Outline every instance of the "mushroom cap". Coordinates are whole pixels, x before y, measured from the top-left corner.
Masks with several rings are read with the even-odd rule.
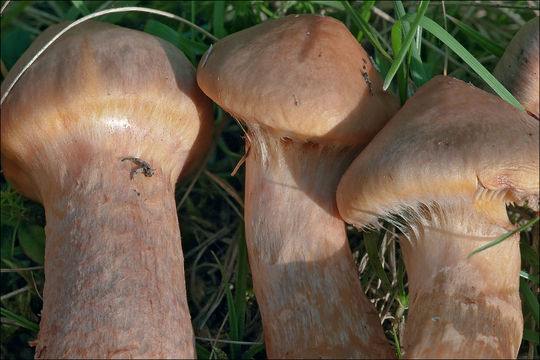
[[[11,90],[1,107],[1,142],[2,164],[7,178],[12,180],[14,188],[31,198],[40,201],[41,197],[39,188],[43,178],[72,171],[72,176],[78,175],[72,167],[97,154],[110,153],[108,161],[119,161],[124,157],[141,157],[153,165],[170,171],[170,179],[174,184],[180,172],[192,167],[205,153],[212,134],[213,122],[212,103],[197,87],[194,67],[178,49],[166,41],[145,33],[101,22],[87,21],[68,31],[49,47],[23,75]],[[43,45],[69,23],[63,23],[47,29],[31,46],[13,67],[3,83],[2,94],[25,64]]]
[[[540,74],[539,55],[539,17],[537,16],[530,20],[519,30],[511,41],[503,55],[494,70],[494,76],[511,92],[527,111],[531,113],[538,119],[539,115],[539,78]]]
[[[376,224],[377,218],[401,213],[404,209],[418,209],[419,205],[462,199],[472,202],[487,199],[521,203],[528,199],[531,206],[536,206],[539,194],[539,125],[538,121],[499,98],[459,80],[438,75],[421,87],[377,135],[353,162],[340,181],[337,192],[337,202],[340,215],[348,222],[360,227]]]
[[[319,142],[367,143],[399,107],[398,101],[390,92],[382,92],[382,79],[370,61],[369,57],[355,38],[341,22],[333,18],[313,15],[291,15],[278,19],[270,20],[221,39],[203,56],[197,71],[197,80],[202,90],[226,111],[249,126],[257,124],[270,130],[280,136]]]

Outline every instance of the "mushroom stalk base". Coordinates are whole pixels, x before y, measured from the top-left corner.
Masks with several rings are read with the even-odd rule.
[[[340,147],[295,141],[287,138],[275,137],[265,131],[259,131],[255,135],[252,128],[249,138],[251,147],[246,163],[246,194],[245,207],[246,239],[255,292],[262,317],[268,358],[390,358],[395,356],[384,335],[377,312],[362,290],[358,275],[347,240],[344,222],[338,217],[335,199],[335,191],[340,177],[357,151]]]
[[[470,204],[456,203],[434,208],[425,218],[417,222],[413,230],[407,232],[407,238],[400,240],[409,281],[409,310],[403,341],[404,357],[412,358],[516,358],[521,341],[523,324],[519,291],[519,276],[520,266],[519,233],[491,248],[467,258],[470,253],[508,232],[511,225],[508,221],[504,204],[497,204],[496,210],[492,209],[491,215],[496,213],[500,220],[495,222],[472,208]]]
[[[134,165],[118,160],[93,161],[82,166],[80,174],[68,174],[57,184],[44,184],[42,188],[57,190],[41,192],[47,218],[46,237],[44,304],[35,358],[195,358],[194,337],[187,304],[180,235],[174,199],[174,185],[169,174],[164,175],[162,169],[157,169],[151,178],[137,174],[131,181],[130,174]]]

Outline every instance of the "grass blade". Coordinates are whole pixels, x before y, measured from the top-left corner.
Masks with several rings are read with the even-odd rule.
[[[537,345],[540,344],[540,334],[539,332],[528,329],[524,329],[523,334],[523,340],[537,344]]]
[[[385,58],[391,62],[392,60],[391,56],[383,49],[379,41],[376,37],[372,28],[362,17],[357,14],[351,6],[348,1],[344,1],[345,8],[346,12],[350,15],[355,23],[360,29],[367,37],[373,45],[383,56]]]
[[[407,78],[406,64],[403,62],[398,68],[397,74],[400,104],[403,105],[407,99],[408,95],[407,88],[408,87]],[[395,54],[399,53],[402,47],[401,34],[402,23],[399,19],[392,27],[391,33],[392,49]]]
[[[410,77],[418,88],[431,78],[427,75],[421,57],[421,52],[422,28],[418,27],[409,53],[410,59],[408,66]],[[399,20],[406,15],[406,13],[402,1],[393,0],[395,14]],[[406,21],[401,22],[404,36],[410,31],[410,24]],[[406,98],[401,99],[403,105]],[[394,52],[396,55],[398,52]]]
[[[210,351],[209,351],[201,345],[197,343],[196,342],[196,347],[197,359],[210,359],[210,355],[211,355]]]
[[[466,63],[503,99],[523,111],[525,111],[519,102],[500,83],[487,69],[450,34],[434,21],[426,17],[421,17],[420,24],[423,28],[431,33],[450,48],[457,55]],[[415,14],[408,14],[403,19],[407,21],[413,21],[415,18]]]
[[[539,255],[532,246],[524,242],[520,242],[520,251],[522,259],[522,260],[525,264],[530,266],[534,268],[538,268],[540,266]]]
[[[419,26],[416,31],[415,38],[411,47],[409,71],[411,78],[416,86],[419,87],[428,81],[431,77],[428,75],[423,63],[420,53],[422,37],[422,28],[423,27]]]
[[[486,50],[500,58],[506,50],[495,42],[487,38],[476,30],[450,15],[447,15],[447,18],[453,22],[460,30],[473,40],[479,45]]]
[[[223,281],[225,282],[225,288],[227,307],[229,314],[229,321],[230,333],[229,335],[232,340],[240,340],[238,337],[238,320],[231,290],[228,281],[226,280],[226,276],[225,271],[219,259],[214,252],[211,252],[217,264],[222,276]],[[230,344],[230,350],[231,358],[234,359],[238,358],[238,355],[240,351],[238,344]]]
[[[408,295],[406,291],[405,292],[404,277],[405,277],[404,270],[404,263],[402,258],[400,258],[398,268],[398,284],[399,294],[398,298],[400,299],[400,303],[406,308],[408,308]]]
[[[260,345],[256,345],[251,348],[243,354],[242,359],[250,359],[262,351],[265,350],[265,344],[258,344]]]
[[[393,0],[392,2],[393,4],[395,13],[398,20],[405,16],[406,14],[402,1],[398,0]],[[410,29],[410,24],[406,22],[402,22],[401,25],[405,35],[406,34],[408,33]]]
[[[392,288],[391,284],[386,274],[383,269],[379,256],[377,248],[378,241],[377,237],[375,233],[366,231],[364,234],[364,242],[368,256],[370,265],[373,270],[377,275],[381,281],[387,292],[391,292]],[[382,232],[380,236],[384,236],[384,232]]]
[[[396,350],[398,358],[399,359],[403,358],[402,357],[402,355],[400,347],[399,342],[395,328],[393,330],[393,335],[396,346]]]
[[[109,9],[93,13],[83,17],[73,22],[64,28],[54,36],[45,44],[41,48],[29,61],[21,70],[9,85],[5,89],[0,100],[0,106],[4,102],[13,87],[19,79],[46,49],[52,45],[57,39],[72,28],[85,21],[108,14],[128,12],[142,12],[154,14],[170,18],[185,24],[189,25],[210,38],[214,41],[219,40],[217,38],[202,28],[181,17],[174,14],[159,10],[141,7],[123,7],[119,8]]]
[[[14,321],[22,327],[23,327],[37,334],[39,330],[39,326],[36,324],[23,317],[12,312],[8,310],[3,307],[0,307],[0,313],[1,315]]]
[[[387,75],[386,76],[383,85],[383,91],[387,90],[399,67],[403,61],[411,45],[420,22],[424,16],[423,16],[427,9],[430,1],[422,1],[418,7],[418,11],[406,36],[403,45],[394,60]]]
[[[213,20],[212,25],[213,23],[214,34],[219,38],[225,37],[227,34],[224,24],[225,12],[225,1],[215,1],[213,4]]]
[[[322,6],[332,8],[341,11],[345,11],[345,7],[343,6],[342,2],[333,0],[328,1],[320,0],[319,0],[310,1],[314,4],[317,4]]]
[[[83,1],[79,0],[72,0],[71,2],[73,6],[77,9],[82,16],[86,16],[86,15],[90,14],[90,12],[86,6]]]
[[[467,259],[474,255],[474,254],[478,253],[498,244],[517,233],[521,232],[522,231],[535,224],[540,218],[540,217],[537,217],[526,224],[510,232],[491,242],[485,245],[474,251],[470,254],[468,255]]]
[[[358,13],[359,17],[362,18],[365,22],[369,24],[369,22],[371,14],[371,8],[375,5],[375,1],[373,0],[369,0],[371,1],[364,1],[361,8]],[[361,31],[360,30],[356,38],[359,42],[361,41],[363,36],[363,32]]]
[[[18,229],[17,236],[21,247],[26,255],[31,259],[38,264],[42,265],[44,264],[45,246],[45,232],[43,227],[36,225],[29,225],[22,226]]]
[[[520,272],[520,277],[525,279],[528,280],[532,281],[538,284],[540,284],[540,280],[539,278],[528,273],[522,270]]]
[[[158,37],[162,38],[175,45],[178,46],[180,36],[177,31],[162,23],[153,19],[149,19],[145,25],[144,32],[151,34]]]
[[[238,321],[237,327],[238,331],[238,341],[242,340],[244,335],[246,304],[246,292],[248,273],[248,259],[244,228],[241,227],[239,236],[237,262],[237,276],[235,290],[234,304]]]
[[[524,279],[520,277],[520,293],[525,303],[531,312],[536,323],[540,323],[539,309],[540,307],[538,299],[533,293]]]

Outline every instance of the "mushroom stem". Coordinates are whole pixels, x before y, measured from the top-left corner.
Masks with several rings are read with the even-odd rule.
[[[40,189],[56,188],[63,194],[59,197],[57,192],[41,191],[47,219],[44,303],[35,357],[48,358],[163,358],[168,357],[195,358],[194,338],[186,296],[180,233],[175,209],[173,177],[168,170],[164,171],[155,160],[152,164],[157,168],[151,179],[139,174],[130,180],[133,165],[119,161],[111,161],[92,157],[81,162],[78,167],[52,180],[55,184],[44,184]]]
[[[46,232],[44,308],[37,342],[36,357],[53,358],[195,358],[194,336],[187,305],[179,227],[174,200],[174,187],[179,176],[186,176],[204,155],[212,133],[212,105],[197,86],[193,67],[187,58],[173,45],[148,34],[105,23],[88,21],[70,30],[49,47],[28,69],[13,88],[1,107],[1,156],[3,172],[17,191],[44,204],[47,224]],[[20,58],[6,78],[7,84],[39,49],[69,23],[63,23],[47,29]]]
[[[491,211],[488,217],[480,214],[464,201],[458,201],[421,207],[417,212],[418,216],[401,242],[405,264],[408,272],[410,305],[403,346],[406,358],[443,358],[450,357],[515,358],[520,345],[523,322],[519,292],[519,276],[520,266],[519,235],[515,235],[494,247],[467,258],[473,251],[505,234],[513,226],[508,222],[504,204],[489,200]],[[492,217],[498,218],[497,222],[492,221]]]
[[[358,150],[353,147],[340,146],[281,138],[268,130],[252,125],[249,132],[250,152],[246,162],[246,195],[245,204],[246,238],[255,292],[260,309],[265,332],[266,348],[269,358],[329,358],[395,357],[384,336],[377,313],[363,292],[347,240],[344,223],[338,214],[335,199],[335,192],[340,177]]]

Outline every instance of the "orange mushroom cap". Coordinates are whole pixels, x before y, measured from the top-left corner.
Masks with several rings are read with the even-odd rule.
[[[366,144],[400,106],[397,100],[390,92],[382,92],[382,80],[363,48],[351,34],[344,24],[334,18],[310,15],[290,15],[279,19],[271,20],[231,35],[217,42],[203,57],[198,67],[197,80],[202,90],[219,105],[236,118],[247,123],[267,128],[279,136],[324,143],[335,142],[347,144]]]
[[[539,165],[538,132],[538,122],[500,99],[459,80],[448,77],[437,76],[421,87],[354,161],[344,175],[338,187],[337,200],[339,210],[345,221],[361,226],[376,224],[378,217],[387,218],[391,215],[435,201],[457,198],[475,198],[479,196],[497,196],[501,201],[522,203],[528,199],[531,206],[537,206],[539,188],[538,169]]]

